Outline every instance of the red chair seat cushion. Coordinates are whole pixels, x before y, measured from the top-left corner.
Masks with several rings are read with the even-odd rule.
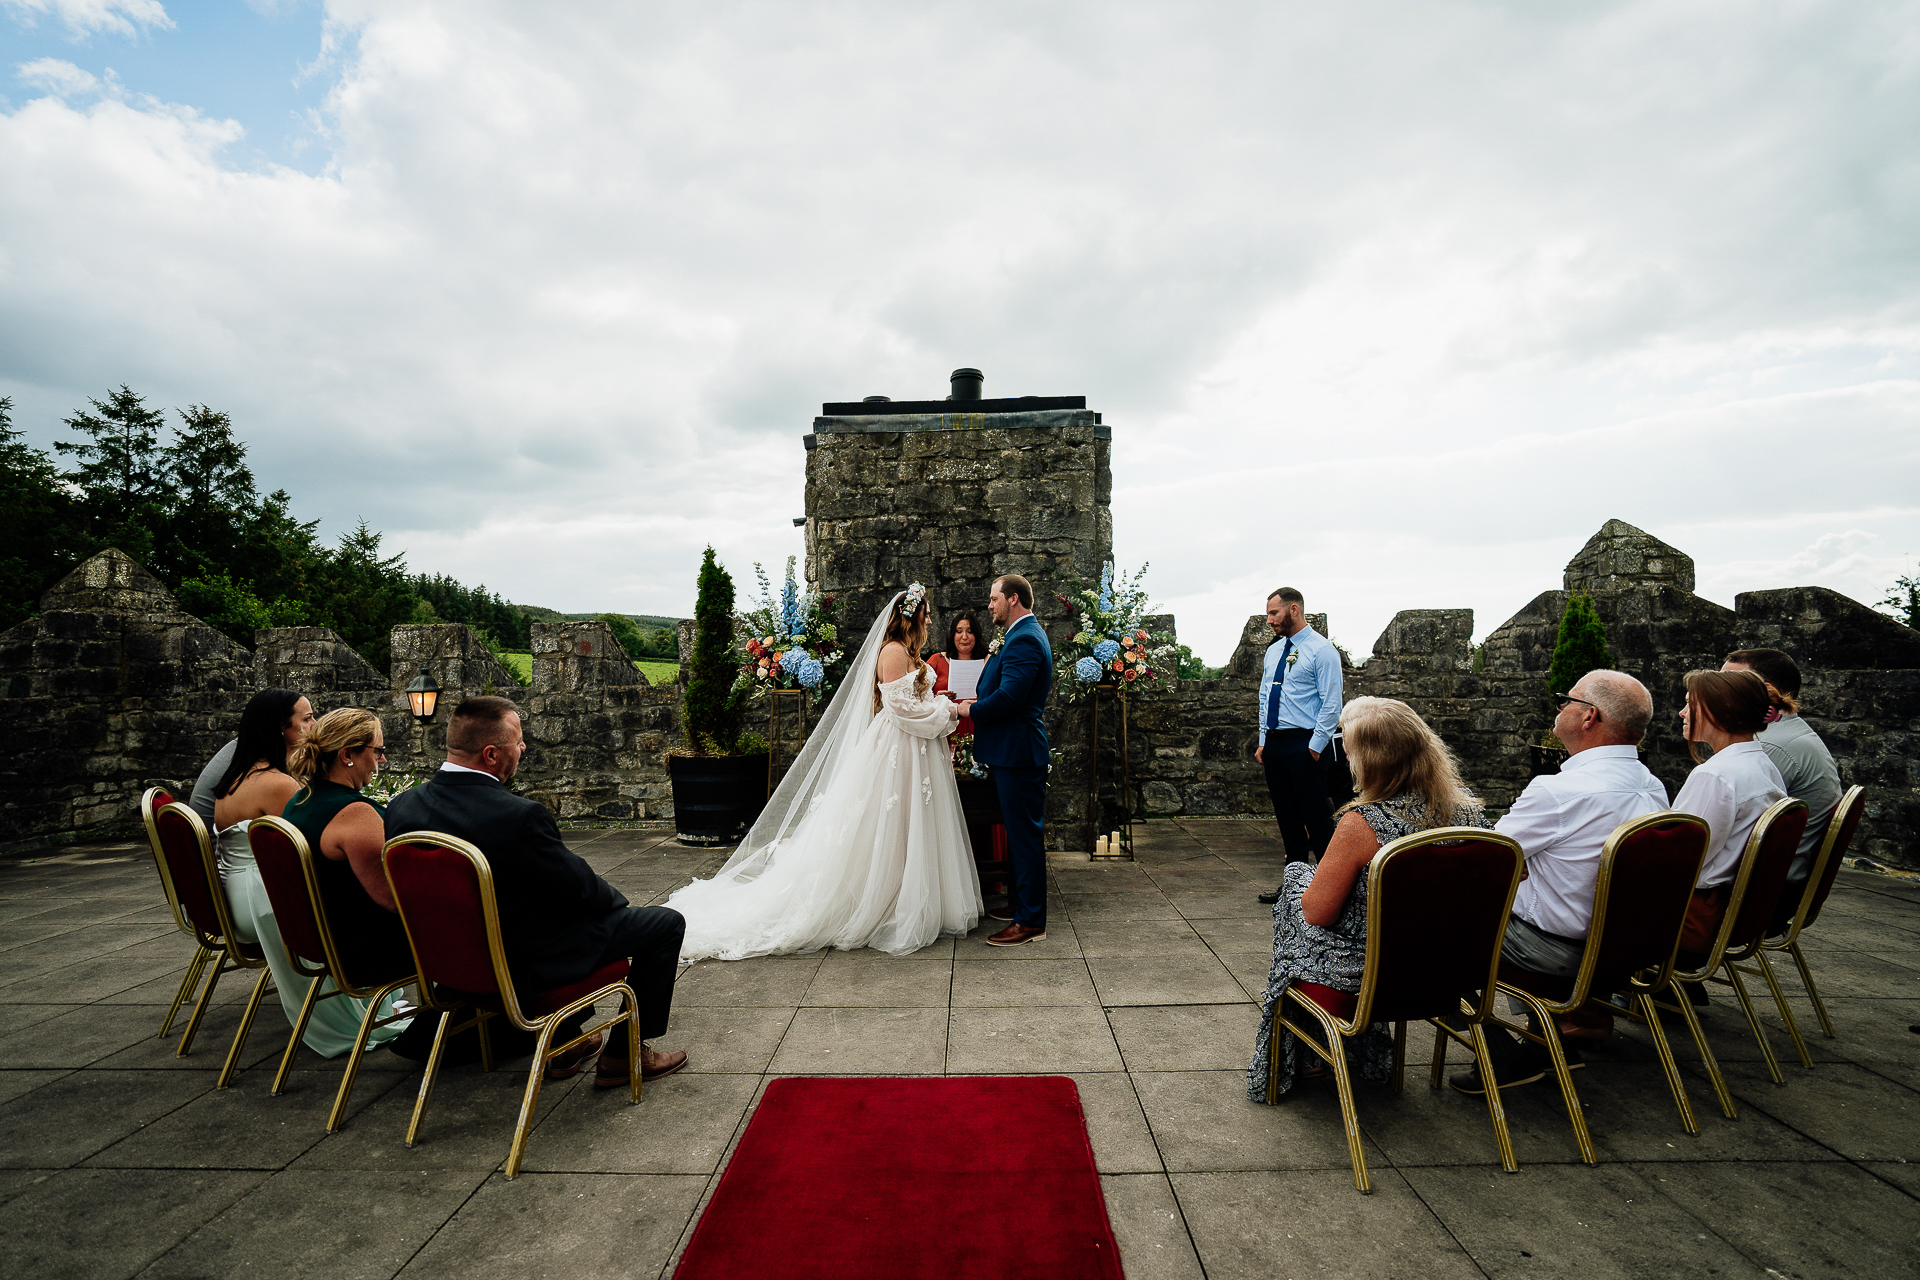
[[[1358,999],[1357,993],[1342,992],[1321,984],[1306,982],[1293,984],[1292,989],[1301,996],[1311,1001],[1335,1017],[1343,1020],[1351,1017],[1357,1007]]]
[[[542,992],[531,1001],[522,1004],[522,1013],[531,1018],[543,1017],[598,989],[623,980],[629,972],[630,962],[621,958],[603,966],[579,981]],[[504,1005],[499,994],[456,992],[446,988],[446,995],[491,1012],[504,1012]]]

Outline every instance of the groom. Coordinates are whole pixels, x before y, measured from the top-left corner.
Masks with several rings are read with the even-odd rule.
[[[1012,923],[986,940],[990,946],[1014,946],[1045,939],[1044,806],[1049,757],[1043,712],[1053,679],[1051,651],[1043,629],[1032,613],[1033,590],[1026,578],[1008,573],[993,581],[988,605],[995,622],[1006,630],[999,651],[989,658],[977,684],[978,699],[960,704],[961,712],[974,720],[974,759],[992,769],[1007,833],[1014,878],[1007,913],[992,916]]]

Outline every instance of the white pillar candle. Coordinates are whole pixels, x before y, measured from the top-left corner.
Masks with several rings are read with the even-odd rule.
[[[1097,838],[1095,849],[1095,856],[1103,856],[1107,855],[1109,847],[1108,837],[1101,836]]]
[[[1109,845],[1110,849],[1116,853],[1124,848],[1121,831],[1117,830],[1111,834]]]

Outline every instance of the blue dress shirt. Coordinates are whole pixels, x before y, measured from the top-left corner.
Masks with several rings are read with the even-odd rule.
[[[1291,728],[1312,730],[1308,748],[1317,753],[1325,751],[1334,734],[1342,704],[1342,670],[1339,650],[1310,627],[1303,627],[1290,637],[1275,640],[1265,652],[1257,712],[1262,745],[1269,730]],[[1288,638],[1293,642],[1285,672],[1281,676],[1281,692],[1277,718],[1269,718],[1269,698]]]

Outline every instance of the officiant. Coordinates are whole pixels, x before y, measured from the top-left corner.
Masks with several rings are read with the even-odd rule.
[[[977,683],[988,656],[985,634],[975,614],[970,611],[960,611],[953,616],[948,628],[945,651],[928,656],[927,664],[937,674],[933,692],[961,701],[970,701],[976,697]],[[971,719],[963,716],[948,741],[973,735],[974,729]]]

